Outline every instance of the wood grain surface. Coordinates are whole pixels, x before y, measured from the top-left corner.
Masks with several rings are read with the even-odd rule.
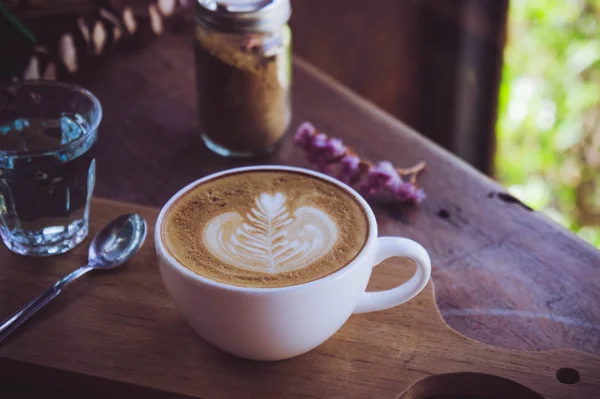
[[[157,210],[95,199],[92,209],[92,235],[116,215],[137,210],[148,220],[150,228],[147,241],[138,254],[120,270],[92,273],[71,286],[49,306],[0,346],[0,375],[19,381],[32,381],[75,394],[81,392],[93,397],[202,398],[258,397],[263,398],[383,398],[423,399],[439,395],[482,395],[489,398],[590,399],[600,390],[600,358],[577,351],[520,352],[486,346],[453,332],[443,321],[435,304],[432,284],[408,304],[385,311],[353,316],[330,340],[307,354],[290,360],[270,363],[247,361],[230,356],[204,342],[180,317],[169,298],[160,279],[152,237]],[[86,261],[88,240],[57,262],[52,258],[34,259],[17,256],[2,247],[0,255],[3,266],[0,270],[0,317],[4,317],[60,277]],[[415,269],[409,260],[394,258],[375,268],[369,290],[385,289],[406,280]],[[563,384],[555,378],[557,371],[566,368],[576,370],[580,379],[576,384]]]
[[[297,59],[294,70],[293,107],[293,127],[308,119],[320,129],[342,138],[363,156],[373,160],[387,159],[399,166],[408,166],[423,159],[429,164],[420,181],[429,196],[419,208],[406,208],[373,204],[383,234],[400,235],[420,241],[431,253],[438,305],[446,321],[459,332],[485,343],[515,349],[551,349],[567,347],[600,355],[600,252],[564,229],[515,200],[499,184],[480,174],[466,164],[302,61]],[[98,95],[105,109],[99,140],[96,195],[151,206],[160,206],[182,186],[209,173],[233,167],[254,164],[283,164],[312,167],[294,147],[290,135],[284,138],[278,151],[267,157],[243,161],[226,160],[208,151],[200,140],[195,108],[194,67],[191,37],[168,35],[145,50],[108,60],[98,68],[78,77],[78,81]]]

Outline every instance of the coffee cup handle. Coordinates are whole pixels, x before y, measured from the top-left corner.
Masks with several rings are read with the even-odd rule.
[[[379,237],[377,242],[377,246],[374,267],[383,261],[391,257],[406,257],[411,259],[416,263],[417,267],[415,274],[406,282],[394,288],[387,290],[375,292],[364,292],[354,312],[355,313],[363,313],[383,310],[391,308],[407,302],[423,290],[430,278],[431,272],[431,263],[429,255],[421,245],[414,241],[409,239],[396,237]]]

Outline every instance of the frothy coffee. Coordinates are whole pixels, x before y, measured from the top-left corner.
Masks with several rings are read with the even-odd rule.
[[[278,287],[300,284],[321,278],[338,270],[350,262],[363,248],[368,236],[367,217],[358,202],[345,190],[324,180],[297,172],[269,171],[248,171],[218,177],[200,184],[183,195],[168,209],[162,227],[162,236],[170,253],[184,266],[197,274],[228,284],[255,287]]]

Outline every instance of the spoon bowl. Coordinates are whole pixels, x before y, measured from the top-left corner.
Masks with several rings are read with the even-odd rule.
[[[88,255],[88,264],[95,269],[109,269],[117,267],[121,265],[131,258],[137,251],[144,241],[147,233],[147,226],[145,221],[139,214],[128,214],[120,216],[113,220],[98,232],[94,238],[89,248]]]

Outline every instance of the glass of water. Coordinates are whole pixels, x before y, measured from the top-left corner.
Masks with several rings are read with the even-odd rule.
[[[102,110],[99,101],[88,91],[79,87],[62,83],[46,81],[34,81],[11,84],[0,88],[0,232],[4,243],[10,250],[23,255],[45,256],[63,253],[73,248],[85,238],[88,232],[89,207],[95,181],[95,146]]]

